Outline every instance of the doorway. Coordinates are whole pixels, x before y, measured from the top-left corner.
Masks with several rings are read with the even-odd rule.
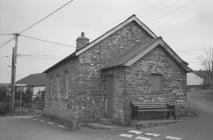
[[[106,78],[106,88],[107,102],[107,107],[106,105],[107,109],[107,116],[110,118],[114,117],[113,116],[113,98],[114,84],[114,80],[113,75],[107,75]]]

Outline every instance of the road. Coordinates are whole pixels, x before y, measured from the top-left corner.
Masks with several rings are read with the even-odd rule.
[[[170,139],[177,140],[181,139],[186,140],[213,140],[213,91],[205,91],[197,92],[193,92],[188,94],[188,99],[190,106],[196,110],[198,116],[194,118],[185,120],[178,123],[168,125],[164,125],[150,128],[146,129],[137,130],[132,132],[128,132],[132,128],[126,128],[122,130],[117,131],[109,130],[100,130],[94,129],[84,128],[74,131],[67,130],[67,129],[52,123],[37,119],[37,120],[27,117],[0,117],[0,140],[62,140],[125,140],[131,140],[135,139],[144,140],[163,140]],[[159,136],[152,136],[155,134],[159,134]],[[143,132],[140,134],[135,134],[135,133]],[[152,137],[147,135],[151,133]]]
[[[177,136],[182,138],[185,140],[213,140],[213,91],[198,91],[196,92],[190,92],[188,95],[188,101],[191,108],[195,109],[198,116],[194,118],[180,122],[178,123],[165,126],[161,126],[145,130],[147,131],[151,131],[159,134]]]

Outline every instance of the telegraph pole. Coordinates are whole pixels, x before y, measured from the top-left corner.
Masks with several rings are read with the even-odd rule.
[[[19,34],[17,33],[12,34],[14,35],[15,39],[15,47],[13,47],[12,59],[12,63],[11,78],[11,95],[10,93],[11,97],[10,108],[10,112],[14,112],[15,96],[15,88],[16,74],[16,70],[17,56],[18,42],[18,38]]]

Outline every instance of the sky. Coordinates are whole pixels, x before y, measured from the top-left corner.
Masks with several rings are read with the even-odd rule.
[[[18,54],[16,79],[18,80],[30,74],[42,72],[75,51],[76,42],[76,38],[79,37],[81,32],[85,32],[85,36],[89,38],[92,41],[107,31],[134,14],[154,32],[157,36],[161,36],[180,57],[185,61],[189,63],[189,67],[195,70],[203,69],[202,68],[199,58],[203,55],[205,50],[213,46],[213,0],[106,0],[75,0],[62,9],[39,24],[28,30],[21,35],[29,36],[65,44],[72,47],[67,47],[38,41],[19,36],[18,41]],[[58,8],[70,0],[18,0],[0,0],[0,34],[8,34],[20,32]],[[14,47],[14,41],[12,41],[0,49],[0,83],[6,83],[10,82],[11,76],[11,63],[12,47]],[[13,37],[11,35],[5,36],[0,35],[0,45],[11,38]]]

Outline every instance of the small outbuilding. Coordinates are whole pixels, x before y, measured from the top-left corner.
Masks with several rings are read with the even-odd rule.
[[[177,115],[183,115],[187,104],[186,94],[187,88],[187,72],[191,72],[191,70],[186,62],[182,60],[162,38],[157,36],[143,23],[134,15],[132,16],[93,41],[91,43],[84,33],[76,40],[76,51],[61,61],[49,68],[45,71],[47,78],[46,84],[47,90],[45,106],[45,113],[51,115],[67,119],[71,121],[85,122],[92,121],[97,121],[101,119],[107,118],[116,123],[123,124],[128,124],[132,119],[132,110],[131,103],[136,100],[145,103],[151,103],[155,102],[164,103],[172,102],[175,106]]]
[[[188,90],[191,91],[197,90],[201,89],[204,83],[204,78],[203,78],[196,74],[196,72],[190,72],[192,73],[187,73],[187,82]]]
[[[46,82],[44,81],[46,81],[45,74],[41,73],[37,73],[35,74],[31,74],[19,80],[15,83],[16,91],[18,92],[20,91],[25,93],[27,89],[28,90],[31,91],[33,96],[33,97],[37,95],[39,91],[43,91],[45,90],[45,86]]]

